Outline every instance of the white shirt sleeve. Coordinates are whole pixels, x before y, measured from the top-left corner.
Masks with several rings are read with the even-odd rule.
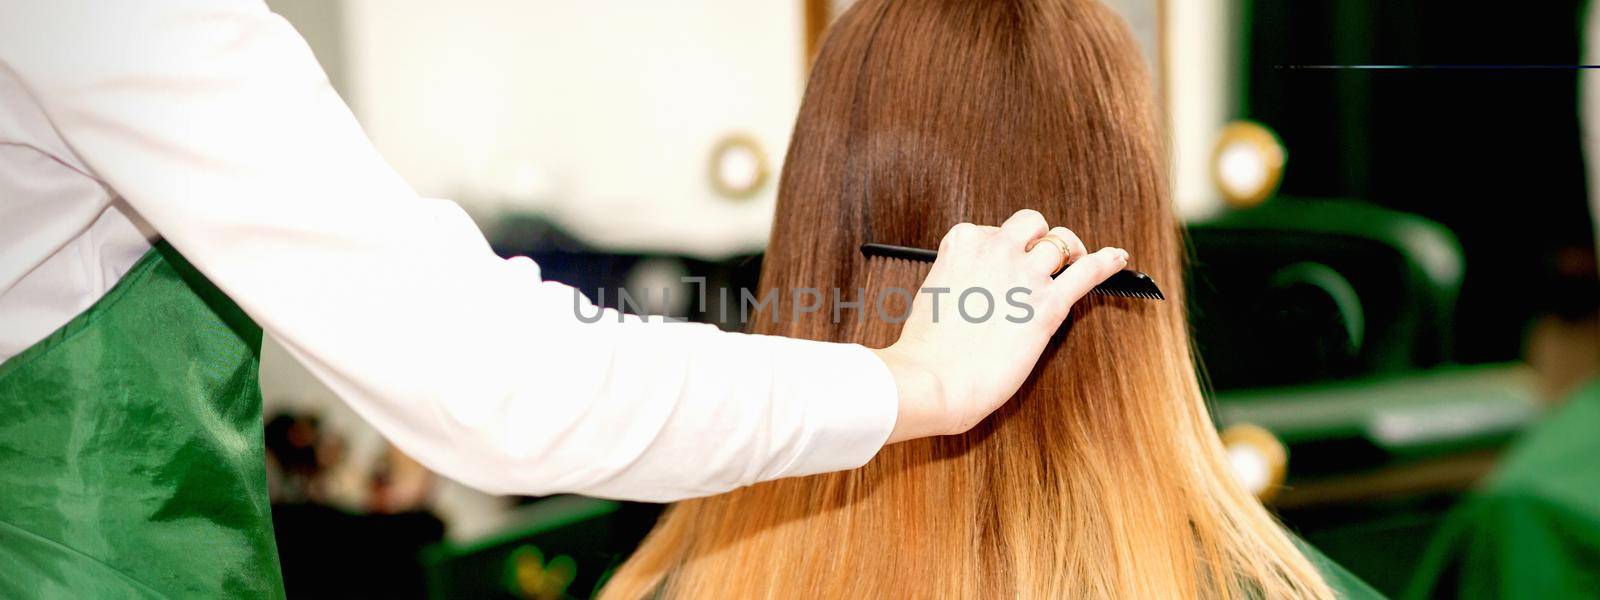
[[[894,383],[883,363],[863,347],[725,333],[707,325],[619,322],[613,313],[593,324],[579,321],[594,310],[574,289],[543,280],[534,261],[496,257],[472,221],[451,202],[419,198],[375,151],[297,33],[258,0],[52,1],[0,0],[0,67],[13,71],[79,159],[296,357],[395,444],[445,476],[491,492],[539,495],[560,492],[659,501],[716,493],[763,480],[857,467],[877,453],[893,427],[897,407]]]

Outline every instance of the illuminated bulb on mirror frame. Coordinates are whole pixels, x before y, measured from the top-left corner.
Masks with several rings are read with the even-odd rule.
[[[630,298],[638,304],[638,310],[644,315],[658,315],[680,319],[688,316],[691,300],[696,297],[697,289],[689,282],[685,282],[690,273],[681,261],[670,258],[657,257],[643,259],[628,273],[624,286]],[[630,310],[635,307],[625,307]]]
[[[1287,450],[1279,439],[1266,429],[1249,423],[1241,423],[1226,428],[1220,434],[1230,466],[1237,480],[1245,489],[1263,502],[1269,502],[1281,489],[1286,479]]]
[[[1247,208],[1260,204],[1273,194],[1281,181],[1286,160],[1286,151],[1278,138],[1271,130],[1260,124],[1248,121],[1236,121],[1227,125],[1219,132],[1212,156],[1211,172],[1213,181],[1227,203],[1234,208]]]
[[[725,136],[715,146],[709,157],[709,177],[712,188],[720,195],[728,199],[741,200],[752,198],[765,186],[770,174],[766,156],[757,140],[751,136],[737,133]]]

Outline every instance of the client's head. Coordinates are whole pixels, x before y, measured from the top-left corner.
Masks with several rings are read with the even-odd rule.
[[[1091,296],[1082,301],[1015,398],[968,434],[891,445],[865,467],[849,472],[777,481],[674,506],[606,590],[617,598],[659,593],[666,597],[1131,597],[1328,596],[1328,588],[1258,503],[1232,481],[1196,381],[1184,320],[1179,233],[1167,193],[1164,151],[1148,73],[1123,21],[1095,0],[861,0],[836,22],[817,56],[783,171],[774,228],[759,289],[841,289],[846,300],[866,298],[866,310],[801,314],[779,305],[753,319],[755,332],[884,346],[896,340],[899,325],[879,317],[873,304],[885,297],[890,316],[903,311],[905,298],[885,289],[917,290],[927,265],[859,255],[863,241],[933,248],[957,222],[998,224],[1018,209],[1038,208],[1050,223],[1071,226],[1091,247],[1114,245],[1128,249],[1135,266],[1166,286],[1166,303]]]

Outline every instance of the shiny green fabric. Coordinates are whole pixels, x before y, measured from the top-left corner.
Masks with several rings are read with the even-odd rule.
[[[1423,560],[1407,598],[1532,599],[1557,598],[1600,598],[1600,384],[1595,384],[1575,395],[1516,442],[1484,485],[1452,511]]]
[[[1361,579],[1348,571],[1297,536],[1293,536],[1292,540],[1321,575],[1340,600],[1382,600],[1386,597]]]
[[[38,344],[0,365],[0,598],[281,598],[283,593],[265,483],[258,367],[261,329],[167,245],[162,242],[94,306]]]

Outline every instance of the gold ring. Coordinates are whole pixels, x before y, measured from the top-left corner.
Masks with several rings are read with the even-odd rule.
[[[1058,272],[1065,267],[1070,256],[1069,245],[1060,237],[1053,234],[1047,234],[1039,239],[1034,245],[1036,246],[1038,242],[1047,242],[1058,248],[1062,254],[1062,258],[1052,273]]]

